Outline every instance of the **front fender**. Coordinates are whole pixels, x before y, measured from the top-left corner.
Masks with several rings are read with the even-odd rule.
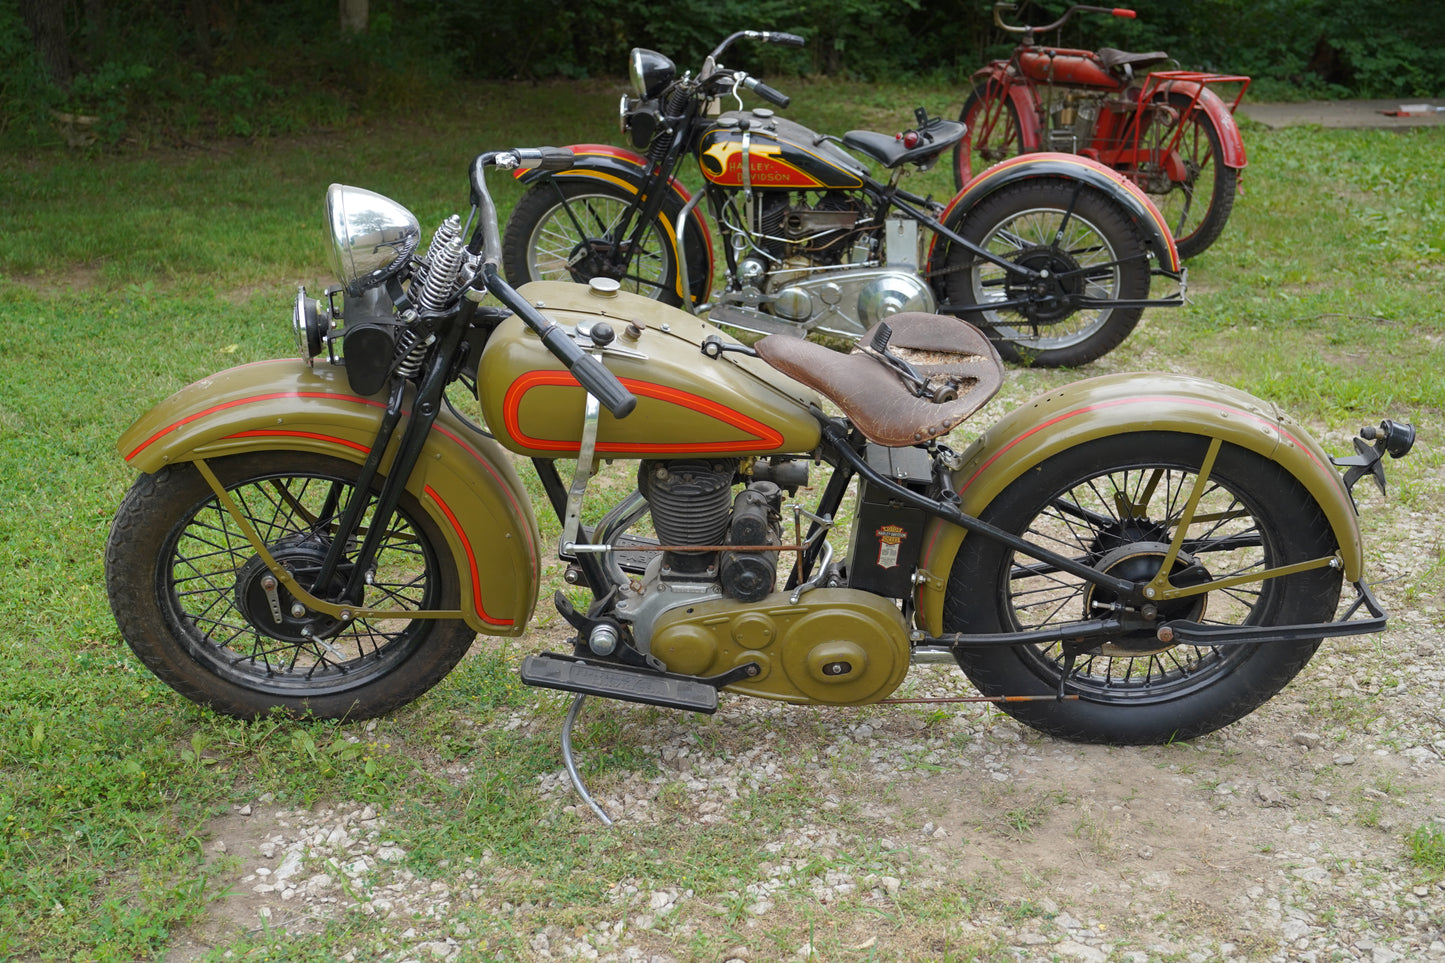
[[[569,145],[574,157],[573,165],[564,171],[550,172],[538,169],[518,170],[512,175],[522,183],[532,185],[548,178],[561,182],[593,183],[601,181],[637,193],[650,166],[646,158],[630,150],[602,144]],[[714,255],[710,231],[700,206],[693,207],[688,217],[685,241],[692,258],[687,262],[692,304],[704,303],[712,289]],[[674,176],[669,183],[669,196],[665,199],[660,215],[675,264],[681,263],[677,243],[677,221],[683,209],[692,199],[692,195]],[[682,297],[680,276],[676,294]]]
[[[964,513],[977,517],[1010,483],[1055,454],[1085,442],[1122,433],[1167,430],[1216,438],[1255,452],[1283,466],[1319,504],[1334,532],[1348,581],[1358,581],[1363,567],[1363,548],[1356,511],[1341,478],[1325,452],[1306,430],[1274,405],[1227,386],[1197,378],[1168,374],[1119,374],[1077,382],[1038,396],[1008,414],[976,439],[963,454],[963,466],[952,476]],[[944,598],[954,559],[966,535],[962,528],[934,519],[926,529],[919,568],[922,576],[916,600],[920,626],[933,635],[941,635]]]
[[[1039,152],[1041,145],[1041,135],[1038,104],[1031,89],[1027,84],[1015,81],[1010,75],[1010,63],[1006,61],[996,61],[972,74],[972,92],[983,98],[985,90],[995,99],[1000,93],[1012,103],[1019,123],[1019,132],[1021,140],[1021,153]]]
[[[1021,155],[999,162],[976,176],[952,200],[938,220],[952,228],[985,197],[1010,184],[1031,178],[1053,178],[1069,181],[1081,181],[1109,196],[1121,205],[1144,235],[1145,242],[1163,269],[1175,275],[1181,270],[1177,247],[1162,215],[1143,190],[1121,174],[1091,159],[1062,152],[1040,152]],[[930,252],[931,259],[940,240],[936,234]]]
[[[1196,109],[1204,110],[1220,138],[1220,162],[1225,166],[1236,169],[1243,169],[1246,165],[1246,154],[1242,136],[1228,104],[1210,87],[1193,81],[1173,80],[1159,85],[1157,97],[1174,93],[1193,101],[1198,97]]]
[[[225,370],[185,387],[143,414],[121,437],[116,446],[129,464],[147,474],[169,464],[257,451],[300,450],[338,457],[360,464],[366,459],[387,404],[383,396],[361,397],[351,390],[342,368],[292,359],[262,362]],[[540,539],[529,497],[507,454],[491,439],[481,436],[446,410],[436,420],[406,487],[444,533],[462,584],[462,610],[470,628],[491,635],[520,635],[525,631],[535,603],[539,578]],[[392,461],[389,453],[381,465],[384,474]]]

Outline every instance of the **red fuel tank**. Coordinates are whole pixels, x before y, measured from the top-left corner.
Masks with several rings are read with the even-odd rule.
[[[1018,61],[1021,69],[1027,78],[1040,82],[1049,82],[1107,89],[1117,88],[1120,84],[1103,66],[1094,53],[1084,50],[1049,48],[1052,54],[1037,50],[1026,50],[1019,53]]]

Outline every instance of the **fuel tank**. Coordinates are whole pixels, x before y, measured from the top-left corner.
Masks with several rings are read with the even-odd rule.
[[[754,188],[801,189],[855,189],[863,186],[866,169],[855,158],[806,127],[776,115],[766,107],[751,110],[723,112],[701,136],[697,151],[698,162],[704,176],[713,183],[725,187],[744,188],[743,169],[744,143],[747,147],[749,183]]]
[[[545,280],[525,285],[518,290],[547,317],[575,333],[580,327],[579,343],[600,355],[604,364],[639,399],[635,411],[621,420],[602,410],[598,424],[596,453],[603,457],[650,458],[765,455],[811,451],[820,441],[820,429],[808,406],[821,404],[816,393],[752,356],[730,351],[710,358],[701,351],[704,340],[714,336],[730,346],[739,343],[703,320],[648,298],[608,289],[606,281],[590,285]],[[478,368],[478,396],[486,422],[499,444],[528,457],[571,458],[580,451],[586,396],[573,377],[517,317],[499,324],[485,347]],[[611,328],[612,341],[597,349],[593,337],[604,342],[599,325]]]
[[[1049,48],[1048,52],[1036,49],[1021,51],[1018,57],[1019,67],[1030,80],[1108,89],[1118,88],[1119,84],[1091,51],[1057,48]]]

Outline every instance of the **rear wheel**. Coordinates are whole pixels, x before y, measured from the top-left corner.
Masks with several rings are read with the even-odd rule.
[[[1018,112],[999,84],[989,81],[972,92],[965,102],[959,119],[967,128],[965,136],[953,149],[955,189],[963,189],[972,177],[993,164],[1022,153],[1023,140]]]
[[[974,684],[988,696],[1057,694],[1062,679],[1079,700],[1002,703],[1000,708],[1032,727],[1067,740],[1120,744],[1150,744],[1195,737],[1234,722],[1267,701],[1302,669],[1319,645],[1319,639],[1232,646],[1166,645],[1147,626],[1077,655],[1070,675],[1062,642],[958,651],[958,663]],[[1175,432],[1122,434],[1086,442],[1055,455],[1008,486],[982,513],[981,518],[1050,550],[1132,581],[1146,581],[1157,573],[1201,470],[1209,438]],[[1226,444],[1221,447],[1177,559],[1172,579],[1175,585],[1196,584],[1330,556],[1337,545],[1320,507],[1285,469],[1255,453]],[[1115,602],[1108,592],[980,536],[966,538],[952,569],[944,616],[948,632],[990,633],[1032,630],[1106,615]],[[1342,582],[1339,569],[1324,567],[1160,603],[1155,623],[1180,618],[1215,625],[1272,625],[1326,622],[1336,611]]]
[[[1080,306],[1081,299],[1144,300],[1149,292],[1150,268],[1141,234],[1118,204],[1102,194],[1069,181],[1039,178],[1008,185],[983,199],[952,225],[963,237],[1020,268],[1016,271],[977,257],[958,245],[949,246],[931,268],[936,284],[940,280],[947,307],[987,332],[1006,361],[1041,366],[1076,366],[1097,359],[1121,343],[1138,323],[1143,307]]]
[[[106,550],[106,588],[122,635],[141,660],[162,680],[189,699],[237,717],[250,718],[273,711],[324,718],[365,718],[385,713],[418,697],[446,675],[468,649],[475,633],[461,620],[360,617],[344,621],[308,611],[278,581],[194,465],[182,464],[139,478],[119,508]],[[315,595],[337,602],[354,565],[354,546],[349,544],[334,575],[323,585],[312,588],[332,541],[338,516],[354,492],[358,465],[313,453],[275,451],[214,459],[208,463],[272,556]],[[457,609],[460,595],[459,577],[443,536],[414,498],[407,493],[393,516],[355,606],[382,609]],[[361,523],[365,532],[374,504],[374,494]]]
[[[1232,211],[1237,189],[1238,171],[1222,163],[1222,137],[1210,115],[1202,109],[1189,110],[1190,98],[1180,94],[1170,94],[1167,100],[1168,110],[1149,110],[1145,141],[1163,161],[1131,174],[1148,192],[1174,235],[1180,256],[1186,259],[1202,252],[1219,238]],[[1163,153],[1170,144],[1175,144],[1172,153]]]
[[[674,305],[681,305],[674,243],[660,220],[654,220],[637,235],[635,218],[629,218],[637,201],[635,192],[603,182],[585,183],[548,179],[527,190],[508,219],[503,241],[503,262],[509,281],[514,285],[540,280],[561,280],[585,283],[598,276],[619,281],[623,290]],[[689,273],[694,289],[706,280]],[[692,231],[688,239],[690,248],[698,245]],[[625,225],[628,237],[618,237]]]

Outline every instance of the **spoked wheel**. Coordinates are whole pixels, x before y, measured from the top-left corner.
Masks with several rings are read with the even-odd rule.
[[[1075,366],[1097,359],[1120,344],[1136,325],[1143,311],[1141,307],[1080,307],[1080,299],[1141,300],[1147,296],[1150,282],[1149,264],[1141,235],[1118,205],[1103,195],[1060,180],[1039,179],[1020,182],[996,191],[965,213],[960,235],[1019,268],[1006,268],[975,256],[958,245],[950,246],[932,270],[936,278],[942,273],[948,308],[955,310],[978,304],[982,310],[964,312],[961,316],[987,332],[1006,361],[1043,366]]]
[[[1061,679],[1078,700],[1002,703],[1003,710],[1045,733],[1076,741],[1148,745],[1195,737],[1234,722],[1267,701],[1305,666],[1320,640],[1221,646],[1169,645],[1159,642],[1150,626],[1177,618],[1217,625],[1271,625],[1325,622],[1334,616],[1342,575],[1328,566],[1163,602],[1142,627],[1075,656],[1071,667],[1062,642],[958,651],[958,662],[971,681],[988,696],[1057,694]],[[1210,439],[1175,431],[1120,435],[1089,441],[1053,456],[1003,490],[980,517],[1045,548],[1128,580],[1147,581],[1160,569],[1199,476]],[[1224,444],[1216,459],[1170,575],[1174,586],[1195,585],[1330,556],[1336,548],[1330,526],[1315,501],[1285,469],[1255,453]],[[980,536],[968,536],[955,562],[945,605],[946,631],[984,633],[1030,630],[1109,615],[1120,600],[1078,577],[1061,572]]]
[[[1023,140],[1017,110],[996,84],[989,82],[975,89],[966,100],[959,119],[967,128],[964,138],[953,148],[955,189],[963,189],[972,177],[993,164],[1021,153]]]
[[[676,292],[677,274],[673,242],[667,237],[659,220],[648,225],[636,243],[617,236],[636,201],[635,193],[609,185],[546,181],[531,188],[518,203],[508,221],[503,242],[504,268],[513,286],[536,280],[588,281],[597,276],[618,280],[623,290],[676,305],[682,303]],[[628,225],[629,236],[635,228],[635,220]]]
[[[1202,252],[1218,239],[1232,211],[1237,189],[1238,171],[1220,162],[1222,136],[1205,110],[1189,110],[1190,98],[1174,93],[1168,97],[1168,110],[1151,110],[1146,114],[1148,126],[1142,147],[1152,147],[1152,154],[1158,159],[1145,170],[1129,172],[1148,192],[1173,233],[1181,258],[1192,257]],[[1172,152],[1164,151],[1171,144],[1175,144]]]
[[[446,675],[468,648],[474,633],[461,621],[388,617],[339,619],[306,609],[277,579],[194,465],[177,465],[138,479],[117,513],[106,552],[107,590],[121,632],[137,655],[162,680],[188,698],[234,716],[249,718],[273,711],[324,718],[363,718],[382,714],[416,698]],[[358,467],[350,462],[303,452],[271,452],[218,458],[209,464],[272,556],[315,596],[340,603],[358,544],[348,544],[332,576],[318,580],[340,514],[353,494]],[[441,533],[409,494],[392,517],[359,597],[343,600],[352,605],[395,610],[456,609],[460,592],[457,573]],[[364,536],[374,504],[373,496],[361,523]]]

